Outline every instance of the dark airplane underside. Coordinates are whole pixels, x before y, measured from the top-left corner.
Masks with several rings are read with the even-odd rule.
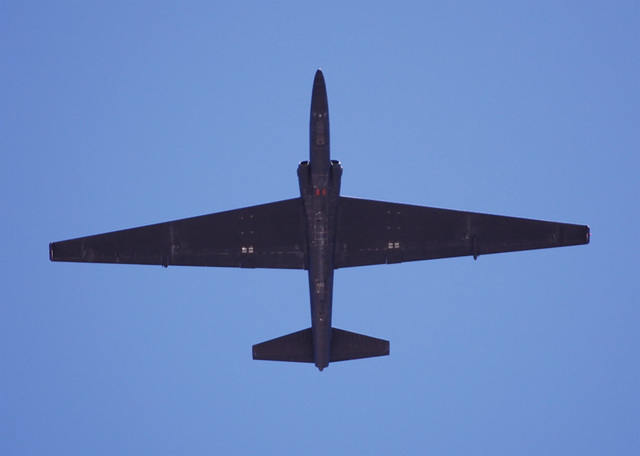
[[[282,201],[191,218],[58,242],[50,244],[50,260],[55,261],[171,265],[304,269],[308,269],[312,327],[253,346],[253,359],[314,363],[321,371],[331,362],[389,355],[389,341],[332,328],[333,273],[339,268],[463,256],[477,257],[486,254],[586,244],[590,238],[589,226],[585,226],[343,197],[340,193],[342,165],[330,157],[329,115],[324,75],[318,69],[314,79],[311,107],[309,160],[301,162],[298,168],[300,197]]]

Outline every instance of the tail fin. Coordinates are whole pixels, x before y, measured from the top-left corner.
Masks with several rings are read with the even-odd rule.
[[[305,362],[314,363],[314,354],[311,328],[303,330],[258,344],[253,346],[253,359],[279,361]],[[389,355],[389,345],[388,341],[343,330],[332,328],[330,361],[333,362]]]

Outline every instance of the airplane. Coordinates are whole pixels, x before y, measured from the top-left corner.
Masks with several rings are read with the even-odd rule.
[[[310,116],[310,159],[300,162],[297,170],[300,196],[291,199],[201,216],[51,243],[49,249],[51,261],[135,264],[171,266],[212,266],[225,267],[306,269],[308,273],[312,327],[252,346],[254,359],[313,363],[321,371],[332,362],[389,355],[389,341],[338,329],[332,326],[333,271],[341,268],[465,256],[477,257],[488,254],[586,244],[591,240],[588,226],[485,214],[340,196],[342,169],[340,161],[331,159],[328,102],[324,74],[318,69],[313,82]]]

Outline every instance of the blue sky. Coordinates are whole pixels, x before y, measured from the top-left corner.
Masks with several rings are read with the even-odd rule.
[[[3,260],[0,264],[0,455],[266,454],[631,455],[640,452],[640,264],[637,241],[640,225],[640,5],[632,2],[32,2],[0,2],[0,205]],[[317,67],[325,72],[332,124],[332,155],[344,164],[343,195],[591,225],[591,245],[522,253],[338,270],[335,277],[334,326],[391,340],[390,357],[333,364],[320,374],[312,365],[252,361],[250,345],[310,326],[306,272],[49,263],[47,245],[53,241],[284,199],[297,195],[296,165],[308,155],[308,119],[312,80]]]

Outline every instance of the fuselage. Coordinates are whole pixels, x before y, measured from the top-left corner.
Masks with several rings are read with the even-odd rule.
[[[321,370],[329,364],[331,349],[331,332],[335,234],[342,168],[339,162],[330,160],[330,139],[328,106],[325,82],[322,72],[318,70],[315,76],[312,95],[310,119],[310,160],[300,163],[298,170],[299,185],[306,217],[307,251],[311,310],[312,332],[315,365]]]

